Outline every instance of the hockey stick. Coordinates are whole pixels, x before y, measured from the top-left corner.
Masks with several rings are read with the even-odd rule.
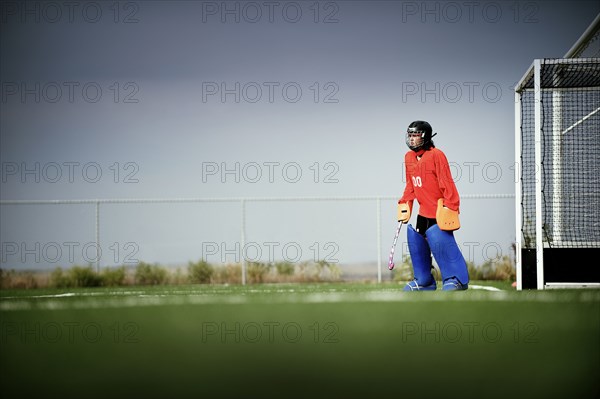
[[[394,239],[390,254],[389,256],[388,267],[389,270],[393,270],[394,266],[395,266],[393,261],[394,253],[397,241],[398,238],[400,233],[403,222],[400,221],[397,228]]]

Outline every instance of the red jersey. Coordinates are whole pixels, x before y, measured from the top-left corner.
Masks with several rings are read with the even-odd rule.
[[[440,150],[434,147],[424,151],[408,151],[405,155],[406,179],[406,186],[402,198],[397,202],[401,203],[408,202],[412,210],[413,200],[416,198],[420,205],[418,214],[424,217],[431,218],[436,218],[437,202],[439,198],[444,198],[444,206],[455,211],[459,211],[460,200],[459,195],[451,175],[448,161],[444,153]],[[418,154],[421,154],[421,158],[417,160]]]

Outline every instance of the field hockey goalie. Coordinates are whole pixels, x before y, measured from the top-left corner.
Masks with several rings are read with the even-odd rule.
[[[404,291],[418,291],[437,290],[437,285],[432,273],[432,254],[439,266],[443,283],[443,290],[467,290],[469,279],[466,262],[456,242],[453,232],[460,228],[459,213],[460,198],[450,172],[449,164],[444,153],[435,146],[432,140],[433,135],[430,123],[423,121],[415,121],[409,125],[406,135],[406,143],[410,150],[405,154],[406,176],[406,186],[402,197],[398,202],[398,221],[406,224],[410,220],[414,199],[419,202],[419,210],[415,227],[409,224],[407,230],[407,239],[414,272],[414,279],[405,286]]]

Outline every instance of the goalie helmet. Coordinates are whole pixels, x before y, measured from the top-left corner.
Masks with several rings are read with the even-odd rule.
[[[427,122],[418,120],[411,123],[408,128],[406,135],[406,143],[409,148],[414,151],[417,151],[421,149],[427,149],[433,147],[432,137],[435,135],[432,132],[432,126]]]

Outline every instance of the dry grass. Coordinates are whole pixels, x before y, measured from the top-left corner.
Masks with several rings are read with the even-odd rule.
[[[100,286],[168,285],[179,285],[204,283],[209,284],[226,284],[237,285],[242,283],[242,268],[241,264],[211,265],[200,261],[195,263],[190,263],[186,269],[178,268],[169,268],[156,264],[142,262],[133,268],[105,268],[99,274],[91,266],[85,267],[77,266],[67,269],[56,268],[52,271],[20,271],[0,269],[0,289],[62,288]],[[322,261],[293,263],[286,262],[272,263],[248,262],[247,267],[247,284],[273,283],[290,283],[335,282],[343,280],[340,266]],[[514,262],[507,256],[497,259],[488,261],[479,267],[468,261],[470,280],[491,280],[514,281],[516,277]],[[405,256],[402,262],[397,262],[393,274],[394,281],[408,281],[412,279],[412,265],[409,257]],[[434,277],[439,280],[439,270],[434,269]]]
[[[91,267],[74,266],[68,269],[58,267],[51,271],[21,271],[0,269],[0,289],[68,288],[77,287],[112,286],[157,285],[212,284],[242,284],[242,266],[238,264],[227,264],[223,266],[214,266],[202,261],[194,263],[190,262],[186,270],[169,268],[160,265],[141,262],[134,268],[119,267],[115,268],[105,268],[101,272],[97,272]],[[325,262],[305,262],[297,264],[287,263],[271,263],[249,262],[247,266],[247,283],[252,284],[273,283],[311,282],[339,281],[341,274],[339,266]]]

